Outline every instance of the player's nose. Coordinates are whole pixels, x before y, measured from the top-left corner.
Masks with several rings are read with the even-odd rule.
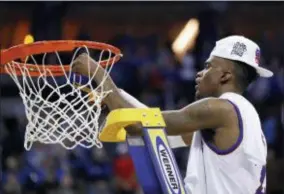
[[[196,79],[201,78],[203,74],[203,71],[204,70],[200,71],[196,74]]]
[[[199,84],[200,82],[200,78],[202,77],[203,73],[203,71],[199,71],[196,75],[196,79],[195,80],[196,84]]]

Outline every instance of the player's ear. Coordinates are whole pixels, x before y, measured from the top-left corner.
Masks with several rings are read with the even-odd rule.
[[[224,71],[221,76],[220,81],[221,83],[225,83],[228,82],[231,78],[232,80],[232,73],[229,71]]]

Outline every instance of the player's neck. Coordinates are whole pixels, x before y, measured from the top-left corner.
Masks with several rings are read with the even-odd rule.
[[[235,87],[229,86],[225,86],[221,88],[219,89],[221,90],[219,90],[217,95],[218,97],[225,93],[232,92],[232,93],[236,93],[242,95],[242,91],[241,91]]]

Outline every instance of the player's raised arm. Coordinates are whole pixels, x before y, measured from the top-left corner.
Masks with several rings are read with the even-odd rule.
[[[110,110],[113,110],[119,108],[142,108],[147,106],[142,103],[129,94],[122,90],[118,88],[113,81],[110,76],[107,76],[106,80],[104,83],[104,90],[110,90],[114,91],[108,95],[104,100]],[[105,70],[88,56],[89,55],[81,54],[74,62],[73,71],[79,73],[83,75],[88,75],[88,62],[90,67],[90,72],[97,72],[93,80],[97,83],[101,83],[105,73]],[[185,133],[181,136],[177,135],[178,136],[168,136],[172,148],[183,147],[187,146],[191,144],[192,137],[192,133]],[[171,118],[169,122],[178,122],[178,119]],[[174,113],[169,111],[170,112],[165,112],[165,116],[169,116]],[[168,123],[174,127],[175,123]]]
[[[177,135],[190,133],[198,130],[205,129],[213,129],[225,127],[230,124],[230,119],[236,119],[236,114],[232,105],[226,100],[218,98],[206,98],[195,102],[179,110],[165,111],[161,112],[167,125],[166,131],[167,130],[168,135]],[[113,81],[110,76],[107,76],[106,80],[104,83],[104,89],[114,91],[108,95],[104,100],[111,111],[118,108],[133,108],[138,107],[129,100],[124,97]],[[97,63],[87,55],[83,54],[78,57],[75,61],[73,67],[73,71],[84,75],[88,75],[88,64],[90,67],[90,72],[96,72],[96,75],[94,77],[94,82],[101,83],[105,73],[105,70]]]
[[[230,117],[233,118],[235,114],[233,106],[227,101],[222,99],[216,98],[208,98],[201,100],[197,101],[179,110],[167,111],[163,111],[162,113],[167,126],[167,131],[168,135],[177,135],[190,133],[199,130],[209,128],[213,129],[222,127],[226,127],[229,123]],[[106,80],[104,83],[104,89],[114,91],[108,95],[104,100],[110,110],[121,108],[130,108],[137,107],[132,101],[124,97],[120,90],[113,81],[110,76],[107,76]],[[73,71],[84,75],[88,75],[88,64],[90,67],[90,72],[97,72],[94,78],[94,82],[101,83],[105,73],[105,70],[97,63],[87,55],[82,54],[75,61],[73,67]]]

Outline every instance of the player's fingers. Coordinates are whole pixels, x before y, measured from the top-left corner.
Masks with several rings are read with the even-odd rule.
[[[76,59],[77,62],[80,62],[84,64],[89,63],[87,62],[91,59],[88,54],[84,53],[80,54]]]
[[[72,70],[70,70],[74,73],[81,74],[82,75],[86,75],[86,73],[83,68],[81,63],[79,62],[74,62],[72,66]]]
[[[78,62],[74,61],[72,64],[71,69],[72,67],[72,72],[74,72],[78,73],[79,69],[78,66]]]
[[[75,70],[78,71],[81,69],[82,69],[82,68],[84,64],[84,59],[80,56],[82,55],[79,56],[73,61],[72,66],[72,70],[75,71]]]

